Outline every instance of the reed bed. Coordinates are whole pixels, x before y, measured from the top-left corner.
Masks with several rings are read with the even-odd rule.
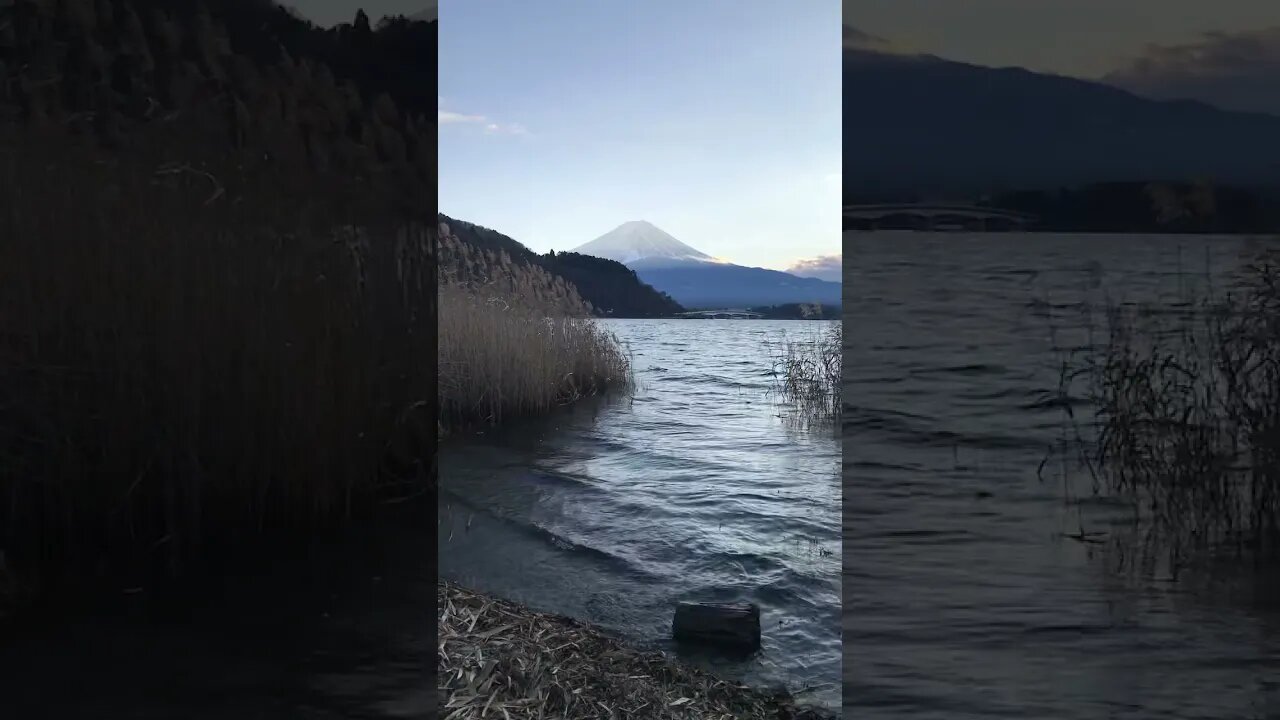
[[[835,423],[841,411],[842,371],[842,324],[832,322],[825,331],[807,339],[787,338],[770,346],[775,397],[793,410],[788,419],[803,425],[826,424]]]
[[[618,718],[655,718],[713,720],[791,719],[818,720],[831,717],[816,710],[799,707],[784,695],[763,693],[677,663],[662,653],[636,651],[598,630],[569,618],[536,612],[514,603],[490,597],[445,581],[438,581],[438,686],[440,715],[445,719],[498,718],[558,718],[563,720]]]
[[[325,186],[305,173],[249,169],[239,157],[219,167],[139,152],[127,161],[68,139],[26,131],[0,135],[0,390],[0,547],[11,573],[37,584],[59,573],[137,564],[175,574],[198,547],[275,528],[291,533],[339,524],[368,502],[426,491],[421,458],[433,457],[435,270],[431,226],[407,223],[357,225],[371,214],[346,202],[343,186]]]
[[[1129,501],[1139,531],[1126,549],[1136,568],[1166,561],[1174,574],[1195,555],[1226,550],[1249,553],[1260,559],[1280,552],[1280,255],[1272,250],[1244,268],[1226,292],[1207,291],[1198,297],[1187,290],[1179,307],[1154,308],[1112,303],[1108,306],[1106,339],[1083,360],[1064,366],[1064,388],[1079,378],[1086,378],[1088,400],[1097,409],[1090,436],[1079,435],[1082,462],[1093,473],[1096,489]]]
[[[591,318],[567,316],[528,302],[526,297],[510,294],[497,282],[485,284],[445,282],[439,288],[439,409],[441,430],[448,432],[476,424],[497,424],[509,419],[541,413],[585,397],[632,388],[631,363],[617,338]]]

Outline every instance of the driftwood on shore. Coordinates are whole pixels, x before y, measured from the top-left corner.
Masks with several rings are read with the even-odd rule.
[[[678,642],[696,643],[738,652],[751,652],[759,649],[761,642],[761,624],[759,607],[753,604],[745,605],[682,602],[676,608],[672,628],[673,638]]]
[[[796,705],[788,696],[758,691],[678,663],[663,653],[638,651],[592,627],[569,618],[536,612],[512,602],[489,597],[444,581],[438,581],[438,668],[439,717],[454,720],[477,718],[555,718],[567,720],[588,720],[662,718],[712,720],[827,720],[831,715]]]

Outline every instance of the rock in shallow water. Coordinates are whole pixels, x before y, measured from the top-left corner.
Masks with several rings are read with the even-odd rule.
[[[676,641],[707,645],[734,651],[754,651],[759,649],[761,642],[761,624],[759,607],[753,604],[694,603],[682,602],[677,605],[672,626],[673,637]]]

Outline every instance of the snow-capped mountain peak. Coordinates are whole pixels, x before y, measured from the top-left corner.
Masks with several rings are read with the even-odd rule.
[[[714,258],[683,243],[651,223],[643,220],[626,222],[592,241],[573,249],[577,253],[609,259],[628,264],[643,260],[686,261],[715,262]]]

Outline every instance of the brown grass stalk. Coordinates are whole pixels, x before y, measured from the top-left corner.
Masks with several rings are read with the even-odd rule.
[[[303,529],[340,523],[367,500],[389,492],[390,476],[428,455],[433,442],[435,271],[432,226],[402,222],[366,223],[371,214],[343,203],[343,187],[323,184],[305,172],[246,168],[238,157],[218,166],[138,151],[128,161],[32,131],[0,136],[0,385],[0,546],[35,579],[68,565],[79,567],[116,555],[177,569],[192,550],[225,532],[252,533],[265,528]],[[426,422],[414,421],[412,409],[425,404]]]
[[[553,309],[544,309],[496,282],[480,283],[442,282],[439,292],[439,399],[440,425],[446,432],[474,424],[497,424],[508,419],[540,413],[587,396],[627,390],[632,386],[631,364],[617,338],[591,318],[567,316]]]

